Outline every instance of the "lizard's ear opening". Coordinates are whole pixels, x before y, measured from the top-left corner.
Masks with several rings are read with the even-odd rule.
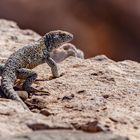
[[[45,46],[48,47],[49,47],[51,43],[50,40],[51,40],[49,34],[45,34],[44,37]]]

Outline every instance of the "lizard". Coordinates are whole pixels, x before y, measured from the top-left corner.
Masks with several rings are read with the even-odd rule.
[[[22,100],[18,95],[16,91],[14,90],[13,86],[16,79],[25,79],[22,88],[29,93],[35,91],[37,91],[37,89],[35,89],[31,86],[34,81],[35,81],[37,77],[37,73],[34,71],[32,69],[41,64],[46,63],[50,66],[52,73],[53,77],[55,78],[59,77],[59,74],[57,65],[55,61],[50,57],[50,53],[54,50],[66,43],[70,42],[73,38],[73,35],[70,33],[65,31],[59,30],[54,30],[56,31],[51,31],[47,33],[42,37],[38,40],[36,41],[32,44],[25,46],[22,48],[16,51],[12,54],[10,55],[5,64],[0,64],[0,76],[2,77],[1,82],[1,86],[2,90],[6,96],[7,98],[18,101],[20,103],[21,103],[24,108],[24,109],[29,110],[25,103]]]

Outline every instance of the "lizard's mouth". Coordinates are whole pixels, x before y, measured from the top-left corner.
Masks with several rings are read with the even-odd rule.
[[[67,43],[73,40],[73,34],[67,32],[67,36],[65,38],[65,42]]]

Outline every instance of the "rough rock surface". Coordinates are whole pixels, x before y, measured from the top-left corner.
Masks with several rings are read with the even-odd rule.
[[[78,131],[56,130],[50,130],[48,131],[41,131],[30,133],[24,134],[22,135],[18,135],[6,138],[2,138],[1,140],[128,140],[127,138],[118,136],[116,135],[114,135],[110,133],[99,133],[95,134],[87,133],[83,133]]]
[[[113,134],[128,137],[132,140],[140,140],[140,68],[140,64],[136,62],[128,60],[120,62],[116,62],[107,58],[106,56],[102,55],[87,59],[83,59],[72,57],[70,57],[58,64],[62,76],[55,79],[50,79],[51,73],[49,66],[45,64],[38,66],[35,70],[39,74],[38,79],[32,86],[40,89],[42,86],[42,90],[48,91],[48,94],[37,93],[25,101],[31,110],[33,112],[28,112],[24,111],[21,105],[16,102],[9,99],[0,98],[0,136],[17,134],[21,134],[38,130],[51,129],[71,129],[82,130],[86,132],[97,133],[101,132],[106,133],[110,130]],[[21,30],[12,22],[0,21],[0,62],[4,62],[10,54],[23,45],[30,43],[40,36],[29,30]],[[18,86],[22,83],[20,81],[16,83]]]

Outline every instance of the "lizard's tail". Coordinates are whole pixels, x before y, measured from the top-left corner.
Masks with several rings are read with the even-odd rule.
[[[4,64],[0,64],[0,77],[2,75],[4,68]]]
[[[1,85],[3,91],[6,97],[11,99],[16,100],[17,100],[18,102],[19,98],[17,94],[13,88],[13,86],[11,85],[13,85],[11,81],[8,77],[3,77],[1,81],[2,82]]]
[[[27,106],[26,105],[18,95],[16,91],[13,89],[13,85],[11,81],[8,77],[3,77],[2,80],[1,86],[4,93],[6,97],[10,99],[15,100],[21,103],[24,108],[24,109],[29,110]]]

